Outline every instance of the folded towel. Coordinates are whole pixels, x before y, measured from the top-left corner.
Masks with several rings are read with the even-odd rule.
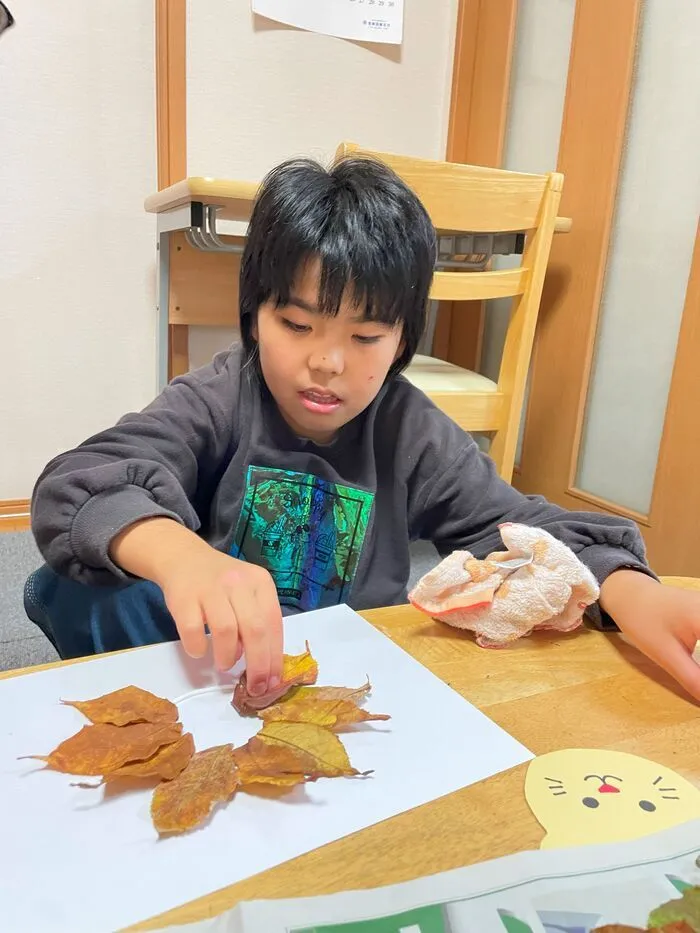
[[[581,624],[584,610],[598,598],[599,588],[595,577],[567,546],[544,530],[514,523],[504,523],[498,527],[506,550],[492,553],[485,559],[477,559],[468,551],[456,551],[420,579],[409,595],[410,602],[417,608],[434,618],[456,627],[473,631],[481,647],[501,647],[538,629],[551,629],[567,633]]]

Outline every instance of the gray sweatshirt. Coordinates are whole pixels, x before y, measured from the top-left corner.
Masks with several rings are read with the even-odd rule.
[[[243,367],[240,345],[218,355],[211,364],[174,380],[150,405],[51,461],[35,485],[31,525],[43,557],[57,572],[87,584],[115,584],[130,577],[109,558],[110,541],[133,521],[153,516],[170,517],[203,536],[214,548],[267,568],[275,580],[280,601],[286,612],[304,611],[341,603],[360,609],[404,603],[410,566],[409,543],[417,538],[432,541],[442,555],[464,548],[480,557],[503,547],[497,525],[507,520],[542,527],[567,544],[602,582],[612,571],[625,567],[649,573],[642,539],[634,522],[606,515],[568,512],[537,496],[524,496],[498,477],[492,462],[471,438],[403,377],[389,379],[368,409],[343,428],[332,443],[322,447],[296,436],[286,424],[253,366]]]

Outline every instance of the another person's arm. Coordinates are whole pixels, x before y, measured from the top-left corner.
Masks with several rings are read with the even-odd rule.
[[[433,541],[442,555],[465,548],[480,558],[503,547],[498,526],[509,521],[543,528],[571,548],[596,577],[600,585],[599,607],[591,607],[594,622],[602,624],[601,609],[634,644],[681,683],[693,697],[700,700],[700,668],[691,655],[700,636],[700,595],[661,585],[647,563],[644,541],[634,521],[601,513],[567,511],[538,496],[525,496],[499,477],[494,465],[473,440],[439,412],[426,412],[421,436],[427,437],[414,472],[415,486],[411,499],[412,526],[419,536]]]

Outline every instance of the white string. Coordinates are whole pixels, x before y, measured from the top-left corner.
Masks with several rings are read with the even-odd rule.
[[[225,692],[233,693],[233,685],[229,684],[218,684],[192,690],[186,693],[172,701],[174,704],[178,705],[196,696],[216,692]]]

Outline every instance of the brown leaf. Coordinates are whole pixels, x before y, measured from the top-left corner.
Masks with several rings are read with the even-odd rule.
[[[279,722],[265,723],[263,729],[253,738],[268,746],[271,754],[285,753],[283,773],[304,773],[308,778],[350,776],[360,774],[350,763],[345,749],[338,737],[328,730],[313,723]],[[260,754],[256,744],[255,753]],[[296,758],[288,758],[289,754]]]
[[[217,803],[226,801],[232,797],[239,783],[231,743],[207,749],[194,755],[187,766],[174,780],[161,784],[155,789],[151,804],[151,814],[154,825],[159,834],[180,833],[196,827],[207,818]]]
[[[172,780],[186,767],[194,753],[194,741],[191,733],[186,733],[182,737],[172,744],[161,747],[154,755],[142,761],[133,761],[105,775],[99,784],[86,784],[82,783],[76,786],[93,788],[122,779],[141,779],[156,778],[167,781]]]
[[[294,686],[314,684],[318,675],[318,665],[312,656],[307,641],[305,653],[296,656],[284,655],[282,677],[279,687],[261,696],[254,696],[248,693],[246,678],[245,671],[234,690],[232,705],[241,715],[250,715],[275,703]]]
[[[346,726],[363,722],[389,720],[390,716],[383,714],[372,714],[359,707],[350,699],[325,700],[295,696],[258,712],[258,716],[266,722],[279,721],[313,723],[336,731]]]
[[[109,724],[98,724],[83,727],[80,731],[60,744],[47,756],[22,756],[43,761],[53,770],[78,775],[106,775],[124,766],[127,762],[140,761],[150,758],[163,746],[177,742],[182,732],[182,724],[137,723],[121,727]]]
[[[63,704],[76,708],[93,723],[105,723],[120,726],[138,722],[159,723],[175,723],[178,719],[178,710],[175,704],[138,687],[131,685],[91,700],[81,701],[61,700]]]

